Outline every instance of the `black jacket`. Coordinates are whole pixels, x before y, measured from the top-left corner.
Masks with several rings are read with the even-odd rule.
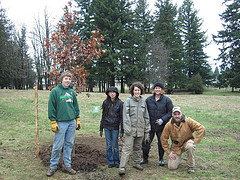
[[[110,130],[119,130],[119,126],[121,125],[121,133],[123,133],[123,122],[122,118],[123,112],[123,102],[119,99],[117,99],[117,100],[108,104],[106,100],[104,101],[102,106],[103,110],[102,113],[102,117],[100,125],[100,131],[103,131],[103,128],[107,128]]]
[[[171,99],[168,97],[162,94],[160,98],[156,103],[155,96],[154,94],[146,99],[146,102],[149,114],[150,119],[151,129],[153,131],[162,131],[165,125],[169,120],[171,117],[173,105]],[[157,119],[161,119],[163,120],[163,124],[160,126],[155,123]]]

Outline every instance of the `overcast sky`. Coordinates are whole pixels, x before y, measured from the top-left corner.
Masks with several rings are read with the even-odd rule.
[[[0,4],[2,8],[6,9],[6,14],[9,19],[13,22],[18,29],[24,24],[29,32],[33,26],[35,20],[39,17],[43,20],[43,14],[45,7],[47,10],[51,20],[52,18],[51,24],[57,24],[60,18],[63,14],[63,8],[69,0],[0,0]],[[214,63],[217,63],[212,61],[215,58],[217,58],[219,53],[217,45],[212,41],[212,34],[216,35],[218,31],[222,29],[221,22],[219,16],[224,10],[226,8],[221,5],[223,0],[193,0],[195,9],[199,11],[198,15],[203,21],[202,30],[207,31],[208,41],[212,43],[204,50],[207,55],[210,56],[209,61],[210,65],[214,68],[215,67]],[[154,7],[155,0],[148,0],[150,9],[153,9]],[[172,0],[173,4],[177,3],[178,7],[182,4],[183,0]]]

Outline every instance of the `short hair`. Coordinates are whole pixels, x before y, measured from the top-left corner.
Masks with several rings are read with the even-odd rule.
[[[68,70],[63,72],[62,72],[60,77],[60,81],[62,81],[64,77],[67,77],[65,76],[72,78],[72,75],[70,71]]]
[[[132,96],[135,94],[133,93],[134,87],[138,87],[141,91],[141,95],[144,94],[144,85],[140,82],[134,82],[130,87],[129,91]]]

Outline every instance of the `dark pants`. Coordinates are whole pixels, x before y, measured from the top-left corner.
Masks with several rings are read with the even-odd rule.
[[[151,146],[151,144],[154,138],[155,135],[155,133],[158,139],[158,148],[159,156],[159,160],[163,160],[164,150],[163,150],[160,138],[162,133],[162,131],[152,131],[152,130],[149,132],[150,136],[150,142],[149,144],[145,144],[144,139],[142,143],[143,158],[144,160],[148,160],[149,153]]]

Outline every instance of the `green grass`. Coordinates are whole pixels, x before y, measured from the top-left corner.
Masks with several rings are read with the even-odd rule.
[[[240,179],[239,171],[240,167],[240,123],[239,119],[240,115],[240,93],[233,93],[229,90],[207,89],[203,95],[185,94],[178,94],[168,95],[172,100],[174,105],[181,106],[185,115],[189,116],[204,125],[207,131],[206,135],[197,146],[196,151],[196,173],[191,175],[186,172],[186,162],[183,161],[178,170],[172,171],[168,170],[167,167],[160,167],[157,165],[158,161],[156,138],[153,143],[148,164],[143,166],[146,167],[142,173],[130,167],[132,166],[127,166],[127,175],[123,178],[118,177],[118,168],[108,169],[104,167],[94,172],[88,173],[79,173],[75,176],[67,175],[61,172],[57,172],[51,179],[153,179]],[[0,179],[8,180],[23,179],[48,179],[45,174],[48,168],[41,163],[41,160],[36,158],[35,150],[36,146],[35,119],[35,111],[34,90],[28,90],[24,91],[16,90],[0,90],[0,163]],[[94,93],[88,98],[84,92],[78,96],[82,126],[81,131],[77,131],[76,136],[99,136],[99,125],[101,117],[101,111],[97,114],[92,114],[92,110],[93,106],[101,106],[102,102],[106,97],[105,93]],[[38,95],[39,99],[38,111],[39,129],[39,145],[51,145],[53,138],[53,134],[51,131],[47,113],[47,107],[49,91],[39,91]],[[130,94],[120,94],[120,98],[124,101]],[[149,97],[148,93],[145,97]]]

